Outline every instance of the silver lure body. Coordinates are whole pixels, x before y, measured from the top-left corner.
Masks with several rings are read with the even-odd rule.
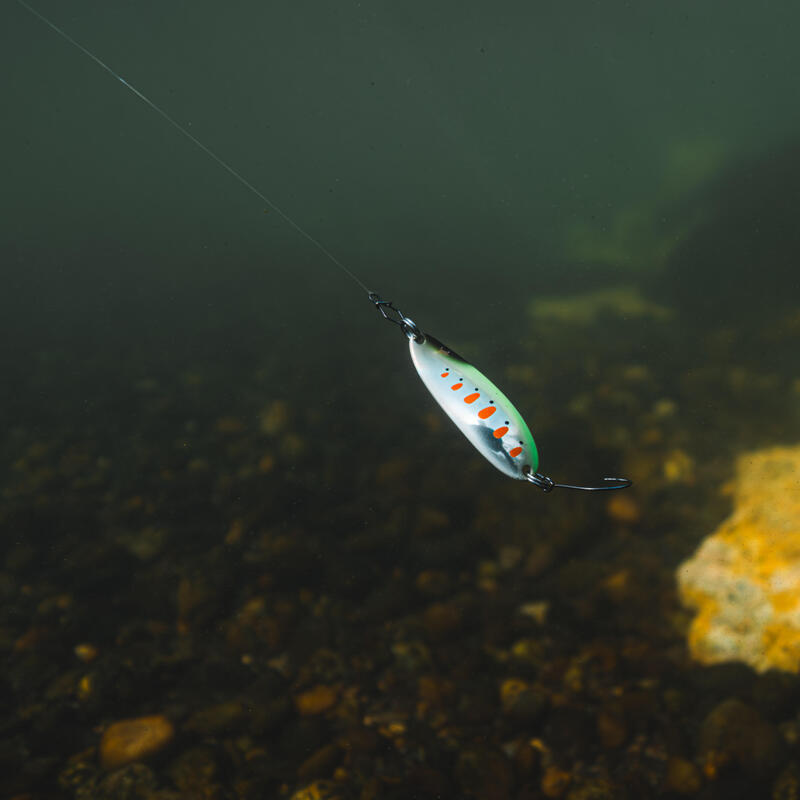
[[[538,453],[532,434],[523,418],[510,401],[485,375],[444,344],[428,334],[422,334],[418,337],[409,337],[409,347],[411,358],[421,379],[439,405],[472,444],[493,466],[512,478],[525,480],[538,469]]]

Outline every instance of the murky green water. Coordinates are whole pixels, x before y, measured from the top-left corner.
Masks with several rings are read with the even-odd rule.
[[[741,452],[800,440],[796,207],[800,194],[797,11],[791,5],[707,4],[412,5],[72,3],[68,9],[44,0],[36,8],[117,71],[228,162],[359,277],[484,371],[512,399],[534,432],[545,474],[576,483],[622,473],[636,483],[622,494],[546,494],[494,471],[441,413],[414,373],[403,337],[323,254],[98,66],[16,3],[0,11],[4,166],[0,234],[4,436],[0,441],[0,650],[0,759],[6,795],[19,798],[503,798],[795,797],[800,776],[800,684],[793,673],[755,673],[740,663],[704,666],[692,660],[685,639],[691,615],[679,602],[674,571],[730,512],[731,498],[722,491]]]

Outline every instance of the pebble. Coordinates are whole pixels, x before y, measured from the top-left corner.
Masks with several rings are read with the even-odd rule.
[[[786,766],[778,776],[773,784],[772,795],[773,800],[798,800],[800,797],[800,768],[796,762],[792,761]]]
[[[716,706],[703,721],[699,735],[700,753],[704,758],[706,775],[716,777],[718,770],[731,762],[737,763],[749,774],[759,777],[770,773],[782,759],[785,747],[777,728],[763,719],[755,709],[736,698],[728,698]]]
[[[305,780],[330,774],[336,766],[341,758],[342,750],[338,742],[332,742],[321,747],[311,754],[297,769],[297,775],[301,780]]]
[[[106,770],[113,770],[127,764],[145,759],[164,749],[174,737],[174,728],[171,722],[162,715],[149,716],[118,721],[112,724],[104,731],[100,744],[100,762]]]
[[[82,643],[74,646],[74,653],[76,657],[85,663],[89,663],[95,660],[98,654],[98,648],[89,643]]]
[[[624,716],[616,710],[612,709],[604,709],[599,712],[596,722],[598,737],[603,747],[607,749],[615,749],[621,746],[628,737],[628,729]]]
[[[518,609],[518,613],[522,615],[530,618],[540,625],[544,625],[546,620],[550,605],[548,601],[537,601],[523,604]]]
[[[607,502],[606,510],[609,517],[617,523],[626,524],[635,524],[641,519],[641,510],[634,496],[629,492],[617,492],[611,494]]]
[[[301,693],[294,698],[296,708],[301,715],[306,716],[321,714],[331,709],[335,704],[338,698],[338,691],[333,687],[325,685],[317,685]]]
[[[240,701],[228,701],[230,702],[215,705],[198,711],[191,715],[184,726],[185,730],[205,735],[214,735],[234,728],[245,718],[245,709]]]
[[[450,588],[450,581],[448,575],[444,571],[432,569],[421,571],[415,581],[417,590],[420,594],[432,597],[437,597],[447,594]]]
[[[570,773],[556,766],[549,766],[545,771],[540,784],[541,790],[544,795],[549,798],[558,798],[564,795],[571,781],[571,777]]]
[[[280,433],[287,427],[289,420],[289,413],[287,404],[281,400],[276,400],[262,410],[260,417],[260,428],[263,433],[269,435],[274,435]]]
[[[547,696],[544,691],[518,678],[510,678],[503,681],[500,688],[500,695],[501,705],[505,714],[512,718],[530,723],[539,719],[547,708],[548,702]]]
[[[684,451],[680,449],[675,449],[668,454],[663,465],[663,474],[668,483],[692,483],[694,478],[694,460]]]
[[[216,431],[223,434],[235,434],[244,432],[246,428],[242,421],[234,417],[230,416],[219,418],[216,423]]]
[[[673,756],[668,760],[666,772],[666,790],[682,795],[693,795],[698,793],[702,787],[702,774],[698,767],[691,761],[681,757]]]
[[[436,602],[430,605],[425,611],[423,615],[424,624],[430,636],[436,640],[444,639],[459,629],[463,618],[461,610],[453,603]]]
[[[342,796],[338,784],[333,781],[325,780],[318,780],[298,790],[291,796],[291,800],[340,800]]]
[[[457,782],[461,788],[464,795],[492,800],[504,800],[509,797],[513,780],[513,771],[511,765],[502,753],[490,749],[476,748],[464,751],[460,754],[456,763],[454,774]]]

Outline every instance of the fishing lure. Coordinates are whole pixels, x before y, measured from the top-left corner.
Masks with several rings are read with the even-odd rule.
[[[368,289],[365,284],[318,241],[228,163],[97,56],[23,0],[16,0],[19,4],[79,50],[117,80],[272,209],[297,232],[313,244],[365,292],[385,319],[398,325],[408,339],[412,361],[421,379],[443,410],[481,454],[495,467],[512,478],[526,480],[548,492],[556,488],[567,488],[588,491],[622,489],[631,485],[632,481],[622,478],[604,478],[602,484],[589,486],[558,483],[538,472],[538,452],[532,435],[524,419],[507,398],[490,380],[464,359],[431,335],[423,333],[414,322],[392,304]]]
[[[566,488],[587,491],[615,490],[629,487],[633,481],[623,478],[604,478],[600,485],[580,485],[557,483],[551,478],[538,472],[538,450],[527,423],[508,398],[484,375],[457,353],[430,334],[423,333],[417,325],[390,302],[371,291],[368,296],[385,319],[398,325],[407,338],[412,361],[423,383],[443,410],[473,445],[493,466],[512,478],[529,481],[549,493],[555,488]]]

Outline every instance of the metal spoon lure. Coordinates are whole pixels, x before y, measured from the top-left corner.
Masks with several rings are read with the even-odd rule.
[[[391,303],[370,291],[369,297],[384,318],[398,325],[407,338],[412,361],[422,381],[445,413],[487,461],[506,475],[516,479],[529,481],[546,492],[561,488],[589,491],[601,491],[627,488],[633,481],[623,478],[604,478],[598,485],[581,485],[558,483],[551,478],[538,472],[539,457],[535,441],[524,419],[506,396],[489,379],[463,358],[433,336],[422,332],[418,326]]]

